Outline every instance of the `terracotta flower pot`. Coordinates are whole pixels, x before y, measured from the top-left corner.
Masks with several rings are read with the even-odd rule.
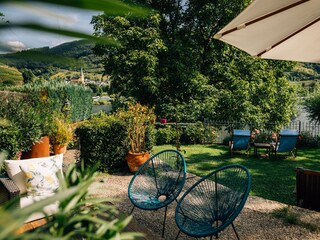
[[[133,173],[137,172],[141,165],[147,161],[150,157],[150,155],[147,150],[146,152],[142,153],[135,153],[129,152],[126,157],[127,163],[130,170]]]
[[[50,150],[49,141],[49,137],[47,136],[45,136],[41,138],[40,142],[34,143],[32,146],[30,151],[22,153],[21,159],[38,158],[42,157],[46,157],[50,156]]]
[[[50,152],[49,137],[47,136],[43,136],[45,137],[42,137],[39,143],[34,143],[31,148],[31,158],[35,158],[46,157],[50,156]]]
[[[66,153],[67,147],[68,146],[62,145],[53,145],[53,151],[55,155],[63,153],[64,154]]]

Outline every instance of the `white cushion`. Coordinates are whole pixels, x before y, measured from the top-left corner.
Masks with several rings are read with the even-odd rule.
[[[59,171],[59,167],[53,166],[52,168],[48,168],[46,164],[42,163],[40,164],[30,164],[27,166],[21,166],[20,164],[20,168],[24,174],[25,175],[26,189],[28,195],[39,196],[43,196],[57,191],[59,187],[59,181],[57,177],[57,171]]]
[[[20,191],[20,194],[23,194],[27,192],[26,186],[26,179],[24,174],[21,169],[21,168],[26,170],[27,171],[33,169],[35,170],[44,168],[53,170],[55,173],[60,170],[62,172],[63,154],[59,154],[59,155],[41,158],[35,158],[23,160],[6,160],[4,161],[7,173],[9,177],[18,187]]]
[[[52,215],[57,212],[59,204],[58,200],[57,202],[50,204],[46,206],[42,209],[43,212],[35,212],[28,217],[25,222],[28,222],[43,218],[44,216],[45,218],[44,211],[48,216]],[[25,196],[20,198],[20,207],[22,208],[27,206],[35,202],[46,198],[53,195],[53,193],[39,197]]]

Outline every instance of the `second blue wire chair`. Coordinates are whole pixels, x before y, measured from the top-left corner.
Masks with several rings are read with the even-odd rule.
[[[242,209],[247,199],[250,190],[251,182],[251,178],[249,172],[245,167],[236,164],[223,167],[212,172],[195,183],[192,187],[188,189],[180,199],[176,208],[175,217],[176,223],[180,231],[176,237],[177,239],[181,231],[190,236],[198,238],[210,236],[210,240],[214,236],[218,237],[218,233],[223,230],[231,224],[238,240],[239,237],[234,226],[233,222]]]
[[[149,158],[138,170],[133,177],[128,188],[128,195],[130,200],[133,205],[131,212],[132,213],[135,207],[144,210],[157,210],[165,207],[165,212],[162,233],[162,238],[164,235],[167,210],[167,206],[177,198],[181,191],[184,185],[186,177],[186,163],[184,158],[181,153],[175,150],[164,150]]]

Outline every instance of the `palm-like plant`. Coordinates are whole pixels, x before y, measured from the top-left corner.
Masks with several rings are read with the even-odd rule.
[[[22,209],[12,207],[16,204],[7,204],[0,207],[0,240],[21,239],[134,239],[142,234],[136,233],[124,233],[120,232],[127,226],[132,217],[122,218],[116,218],[117,212],[113,205],[106,204],[107,199],[98,199],[90,197],[88,191],[89,186],[93,183],[96,172],[97,166],[88,170],[84,170],[83,164],[79,172],[73,164],[67,170],[64,177],[60,176],[60,189],[58,193],[50,197],[32,204]],[[32,232],[27,232],[17,235],[16,231],[22,226],[29,215],[59,200],[59,208],[57,213],[52,216],[47,216],[47,224],[36,229]],[[5,153],[0,153],[0,166],[5,158]]]
[[[0,0],[0,3],[21,3],[25,6],[32,6],[32,4],[36,2],[41,3],[57,5],[63,7],[70,7],[77,8],[85,10],[93,10],[102,11],[111,16],[124,15],[135,17],[146,17],[150,12],[150,10],[144,7],[123,2],[119,0],[74,0],[70,1],[58,0],[36,0],[31,2],[26,0]],[[72,30],[65,28],[58,27],[54,27],[37,22],[9,23],[9,24],[3,20],[0,24],[0,30],[3,29],[21,28],[43,32],[57,34],[71,37],[76,38],[86,39],[95,41],[110,45],[118,45],[117,41],[111,38],[103,37],[103,38],[80,32],[76,30]],[[4,17],[3,13],[0,13],[0,17]],[[0,48],[5,49],[4,46],[0,46]]]

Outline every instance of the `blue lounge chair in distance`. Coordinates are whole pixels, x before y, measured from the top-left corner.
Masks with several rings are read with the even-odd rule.
[[[251,134],[250,130],[246,130],[234,129],[233,131],[232,140],[229,144],[230,156],[232,156],[233,152],[233,151],[237,151],[244,150],[248,152],[246,153],[249,153],[250,147],[250,142]]]
[[[297,149],[296,146],[299,135],[299,134],[298,130],[292,129],[284,129],[280,131],[279,136],[279,140],[276,144],[273,151],[274,151],[275,156],[277,157],[277,153],[280,153],[287,152],[293,156],[294,157],[296,157],[297,153]]]

